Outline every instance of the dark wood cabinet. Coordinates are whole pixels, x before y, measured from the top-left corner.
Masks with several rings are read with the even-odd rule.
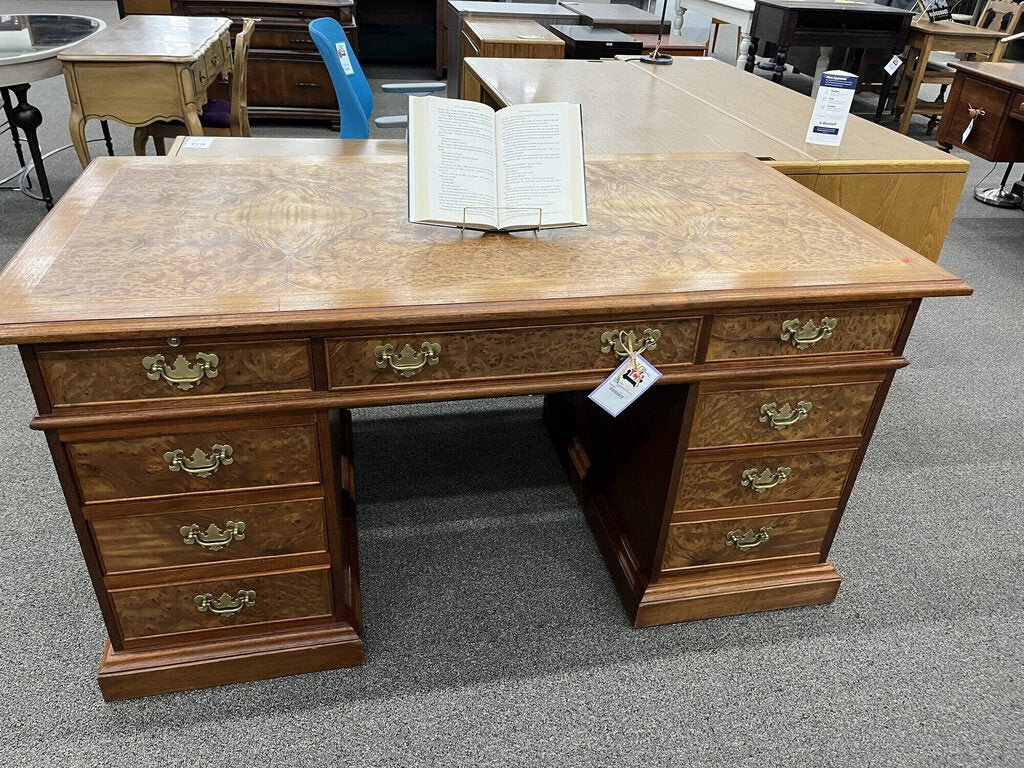
[[[954,62],[956,72],[939,127],[937,143],[947,151],[955,146],[991,162],[1007,162],[1014,163],[1024,161],[1024,64],[1007,62],[966,62]]]
[[[273,118],[338,121],[337,103],[329,74],[308,32],[308,23],[315,18],[330,17],[337,19],[344,29],[352,47],[358,57],[359,49],[354,0],[172,0],[173,12],[178,15],[227,17],[233,20],[233,33],[240,29],[242,17],[260,18],[249,53],[248,96],[250,118]]]

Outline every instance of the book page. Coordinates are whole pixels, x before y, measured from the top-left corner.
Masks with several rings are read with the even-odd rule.
[[[497,223],[496,164],[494,113],[489,106],[473,102],[432,97],[409,97],[409,185],[410,219],[415,222],[443,223],[461,226],[466,206],[487,206],[484,210],[465,211],[467,224],[495,228]]]
[[[502,228],[536,226],[538,218],[537,206],[542,209],[541,223],[544,227],[586,223],[586,204],[583,159],[581,111],[579,105],[564,103],[528,104],[507,107],[497,113],[498,169],[498,203],[503,209],[500,224]],[[517,212],[506,209],[522,205],[525,209]]]

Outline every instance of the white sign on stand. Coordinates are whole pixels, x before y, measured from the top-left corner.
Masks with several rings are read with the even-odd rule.
[[[855,93],[858,80],[856,75],[842,71],[827,71],[822,74],[806,138],[806,143],[834,146],[840,145]]]

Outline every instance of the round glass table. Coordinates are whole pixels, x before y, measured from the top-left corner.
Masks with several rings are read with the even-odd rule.
[[[56,55],[105,28],[105,22],[91,17],[69,14],[25,14],[21,15],[0,15],[0,95],[7,124],[6,130],[10,131],[21,168],[14,174],[0,180],[0,189],[17,189],[45,202],[48,210],[53,205],[36,131],[43,121],[40,111],[28,102],[27,93],[32,82],[60,75],[63,69]],[[29,192],[29,172],[34,169],[39,186],[39,195]],[[22,133],[32,162],[26,163],[21,143]],[[16,187],[2,186],[17,179]],[[104,130],[104,136],[110,149],[109,134]]]

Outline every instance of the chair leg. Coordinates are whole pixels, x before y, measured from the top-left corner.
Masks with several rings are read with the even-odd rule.
[[[162,156],[166,156],[166,150],[165,141],[164,137],[160,136],[154,136],[153,139],[157,155]]]
[[[148,138],[148,132],[143,128],[136,128],[133,135],[133,148],[136,156],[144,156],[146,153],[146,145]]]

